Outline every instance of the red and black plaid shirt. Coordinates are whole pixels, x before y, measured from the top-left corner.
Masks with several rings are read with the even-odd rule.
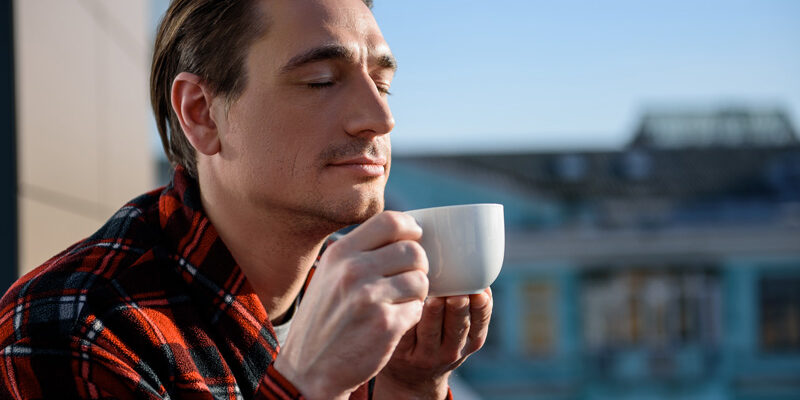
[[[279,348],[272,325],[259,299],[203,211],[196,183],[179,167],[170,186],[138,197],[123,207],[94,235],[70,247],[16,282],[0,301],[0,398],[25,399],[61,399],[78,398],[101,399],[286,399],[302,398],[297,390],[271,366]],[[368,390],[366,384],[350,398],[368,398]]]

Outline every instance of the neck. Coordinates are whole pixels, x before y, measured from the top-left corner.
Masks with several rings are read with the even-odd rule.
[[[202,203],[208,217],[260,299],[272,323],[281,322],[299,293],[312,266],[326,238],[332,231],[323,230],[311,231],[297,228],[298,217],[290,212],[278,210],[266,210],[232,196],[222,186],[201,175],[199,180]]]

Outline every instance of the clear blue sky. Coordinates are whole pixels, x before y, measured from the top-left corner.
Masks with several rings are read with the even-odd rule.
[[[397,122],[392,141],[397,152],[436,151],[457,151],[461,149],[527,149],[619,146],[627,140],[642,110],[658,106],[713,106],[717,104],[781,105],[791,112],[795,125],[800,125],[800,0],[707,1],[668,0],[658,1],[622,0],[587,1],[500,0],[375,0],[374,14],[401,64],[393,86],[391,103]]]
[[[800,0],[699,1],[583,0],[375,0],[374,14],[401,65],[393,85],[391,103],[398,124],[392,134],[395,153],[452,152],[467,150],[531,150],[577,148],[611,148],[626,143],[642,110],[661,106],[702,107],[725,105],[783,106],[789,113],[796,126],[800,128]]]

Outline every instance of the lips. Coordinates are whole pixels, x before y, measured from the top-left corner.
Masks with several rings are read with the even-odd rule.
[[[333,167],[338,170],[342,170],[362,176],[377,177],[384,175],[387,162],[386,158],[380,157],[359,156],[353,158],[337,161],[330,164]]]
[[[334,166],[355,165],[374,165],[384,167],[387,162],[385,158],[379,157],[360,156],[354,158],[341,161],[337,161],[330,164]]]

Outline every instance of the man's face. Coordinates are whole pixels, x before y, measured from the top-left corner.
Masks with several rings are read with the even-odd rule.
[[[394,60],[371,13],[361,0],[262,0],[261,6],[267,19],[267,33],[250,47],[245,64],[247,86],[238,99],[231,104],[226,116],[218,107],[215,111],[221,142],[220,157],[212,161],[227,192],[252,206],[342,225],[360,222],[382,210],[385,184],[389,174],[390,158],[389,133],[394,125],[386,95],[394,73]]]

